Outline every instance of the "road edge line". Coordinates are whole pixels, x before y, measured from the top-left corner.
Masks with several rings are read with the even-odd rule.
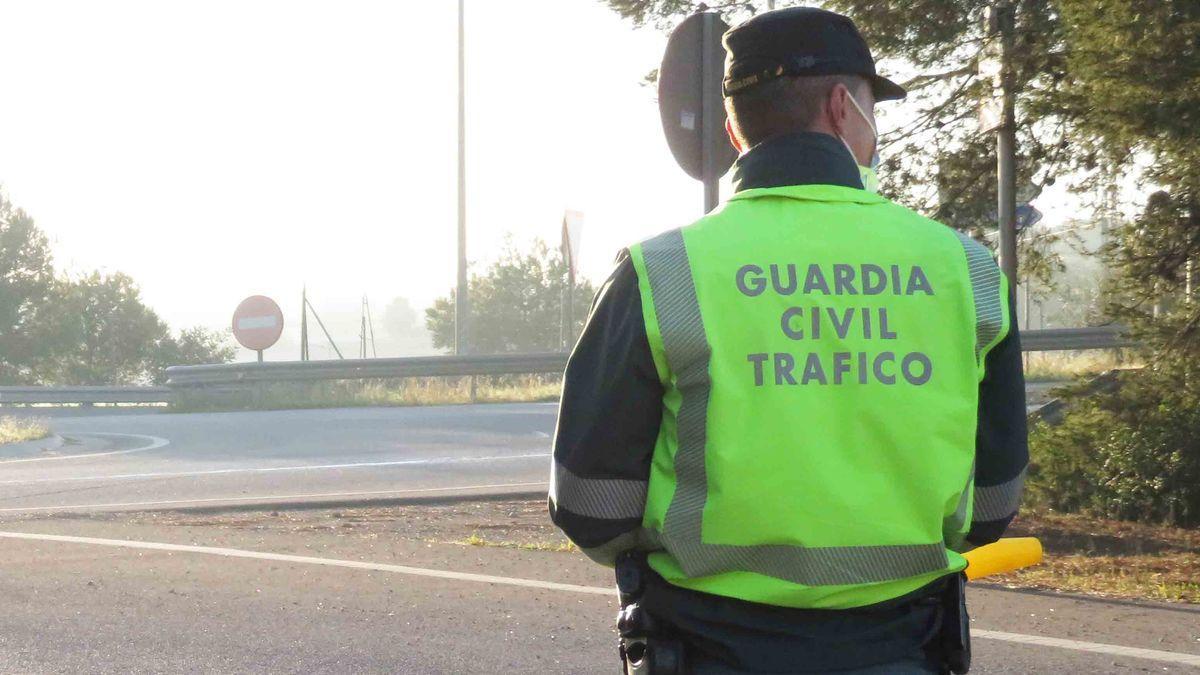
[[[1077,651],[1126,657],[1200,667],[1200,655],[1132,647],[1102,643],[1097,643],[1060,638],[978,629],[971,629],[971,636],[990,640],[1065,649]]]
[[[512,586],[614,597],[615,593],[613,589],[511,577],[505,577],[389,564],[273,553],[229,548],[74,536],[4,531],[0,531],[0,538],[22,540],[92,545],[119,548],[200,554],[227,557],[378,571],[449,580]],[[972,636],[983,639],[1101,654],[1200,667],[1200,655],[1041,636],[972,628]]]
[[[431,569],[389,564],[264,552],[229,548],[74,536],[0,531],[0,538],[78,544],[170,552],[192,553],[217,556],[379,571],[442,579],[524,587],[589,594],[615,596],[615,589],[542,581],[538,580]]]

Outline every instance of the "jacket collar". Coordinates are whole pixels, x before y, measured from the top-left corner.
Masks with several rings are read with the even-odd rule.
[[[769,139],[753,147],[734,163],[733,185],[735,193],[755,189],[803,185],[834,185],[861,190],[863,186],[856,162],[841,141],[833,136],[817,132],[797,132]]]

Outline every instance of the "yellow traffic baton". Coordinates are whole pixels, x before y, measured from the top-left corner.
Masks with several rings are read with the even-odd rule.
[[[1019,538],[1004,538],[994,543],[979,547],[962,555],[969,563],[965,571],[968,581],[1013,571],[1040,563],[1043,557],[1043,549],[1040,541],[1033,537],[1021,537]]]

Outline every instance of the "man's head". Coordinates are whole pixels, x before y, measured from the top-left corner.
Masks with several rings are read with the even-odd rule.
[[[724,87],[730,139],[741,152],[772,137],[798,131],[816,131],[836,136],[844,140],[859,164],[868,165],[876,148],[873,108],[877,101],[904,98],[904,89],[877,74],[868,47],[851,20],[835,13],[811,8],[791,8],[763,13],[728,31],[723,38],[727,53]]]
[[[731,141],[740,152],[773,137],[798,131],[815,131],[838,137],[846,143],[860,165],[868,165],[876,148],[874,109],[875,98],[868,83],[863,77],[851,75],[818,75],[808,76],[780,77],[724,99],[728,117],[727,128]]]

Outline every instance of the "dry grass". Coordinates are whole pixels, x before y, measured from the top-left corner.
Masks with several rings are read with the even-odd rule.
[[[1196,579],[1200,570],[1200,554],[1159,554],[1143,556],[1121,556],[1049,555],[1041,565],[1011,574],[987,579],[1012,585],[1121,598],[1200,603],[1200,582]]]
[[[311,383],[279,383],[262,386],[259,390],[193,396],[175,403],[171,408],[182,412],[257,409],[290,409],[343,407],[447,405],[471,403],[532,402],[557,400],[562,385],[559,376],[521,375],[520,376],[476,377],[474,401],[471,395],[471,378],[412,378],[399,380],[347,381]]]
[[[1026,379],[1030,381],[1056,381],[1073,380],[1094,375],[1117,368],[1132,368],[1140,366],[1132,356],[1122,350],[1089,350],[1087,351],[1033,352],[1027,354]]]
[[[1046,548],[1045,562],[1037,566],[994,578],[998,583],[1124,598],[1200,603],[1200,530],[1176,528],[1100,519],[1084,516],[1041,512],[1021,515],[1011,528],[1009,536],[1038,536]]]
[[[570,552],[578,550],[574,544],[568,541],[520,541],[487,539],[477,533],[473,533],[468,537],[462,540],[451,542],[459,545],[505,548],[510,548],[522,550],[557,552]]]
[[[0,418],[0,444],[23,442],[38,440],[48,437],[50,433],[50,429],[46,420],[41,418],[31,418],[6,416]]]

